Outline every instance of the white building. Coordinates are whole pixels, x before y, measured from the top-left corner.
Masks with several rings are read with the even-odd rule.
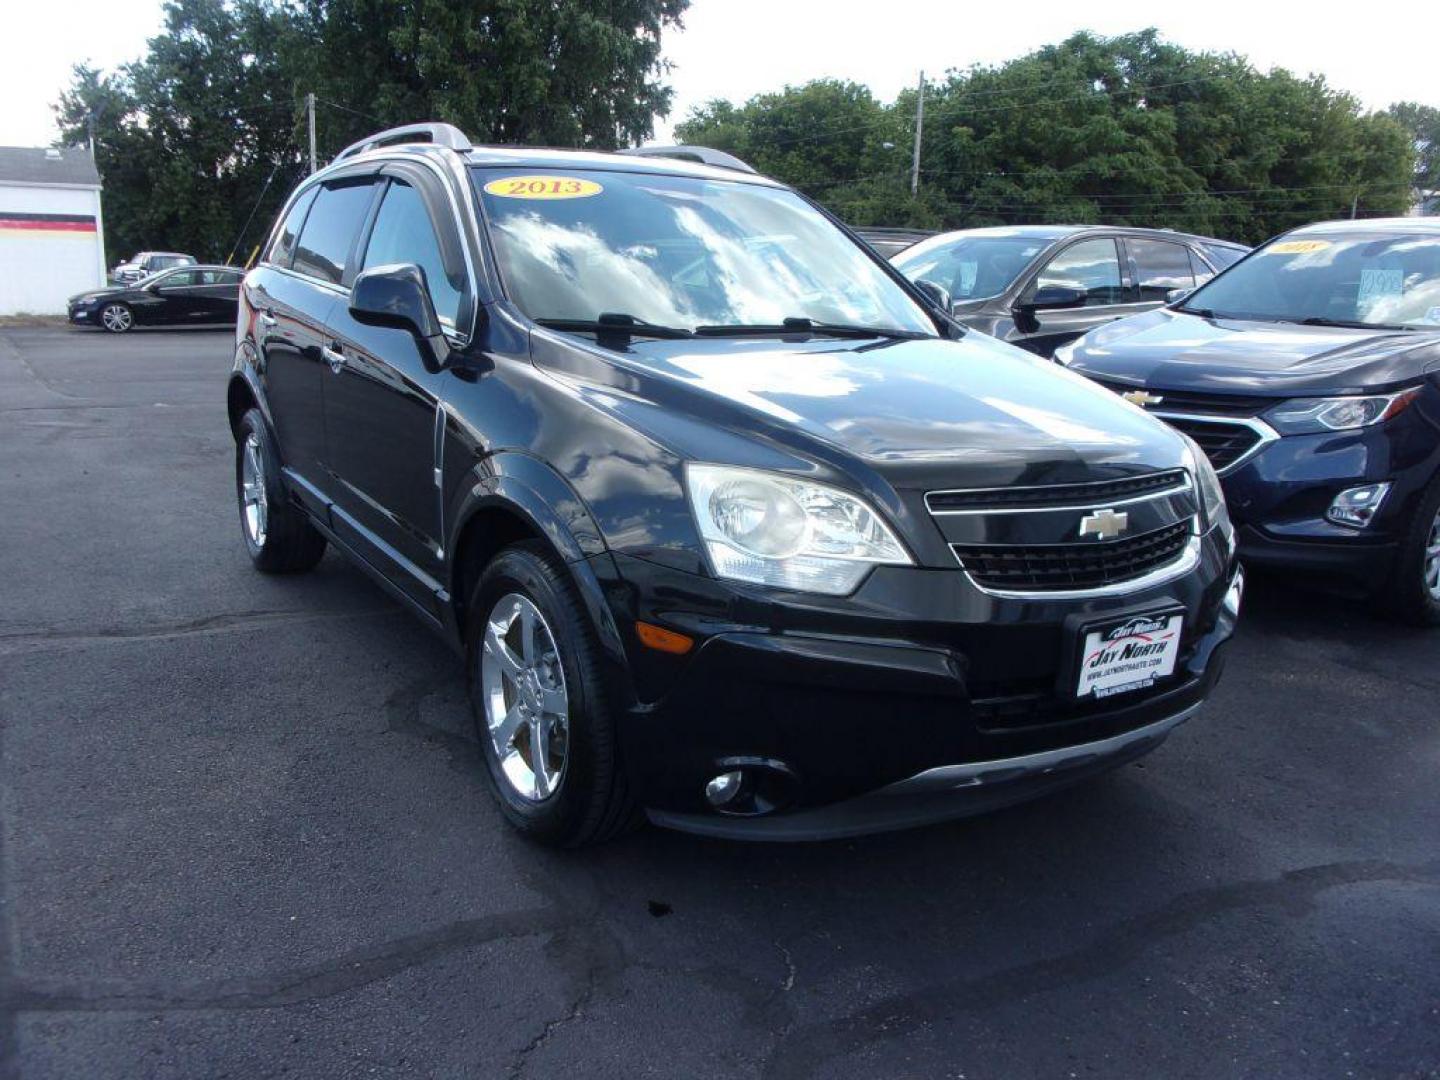
[[[101,183],[89,151],[77,148],[52,149],[0,147],[0,316],[19,314],[65,314],[66,299],[75,293],[104,286],[107,280],[101,211]]]

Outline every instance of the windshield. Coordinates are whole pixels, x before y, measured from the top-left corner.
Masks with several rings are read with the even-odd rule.
[[[1024,236],[972,234],[932,238],[902,252],[892,259],[892,263],[913,281],[926,280],[944,287],[955,301],[989,298],[1003,293],[1038,255],[1050,245],[1051,240]]]
[[[1341,233],[1282,238],[1265,246],[1188,297],[1181,310],[1202,311],[1215,316],[1371,326],[1440,327],[1440,237],[1378,231],[1366,234]]]
[[[786,319],[807,319],[816,324],[839,323],[934,336],[936,328],[922,310],[862,249],[795,193],[757,184],[627,172],[477,168],[473,170],[508,297],[531,319],[588,323],[603,314],[627,315],[640,322],[681,329],[782,323]]]

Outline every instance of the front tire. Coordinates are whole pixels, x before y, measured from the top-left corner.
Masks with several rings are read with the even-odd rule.
[[[1423,494],[1402,538],[1391,579],[1379,597],[1384,610],[1399,620],[1421,626],[1440,626],[1440,475],[1436,475]]]
[[[127,305],[120,303],[112,303],[104,306],[99,313],[99,321],[102,328],[113,333],[125,333],[132,329],[134,322],[133,314]]]
[[[251,408],[242,419],[236,433],[236,486],[242,536],[255,568],[269,574],[311,570],[325,553],[326,540],[305,517],[302,510],[287,501],[279,471],[279,458],[261,413]]]
[[[606,703],[595,633],[566,567],[539,543],[522,543],[505,549],[485,568],[470,598],[467,634],[467,662],[476,727],[494,793],[504,817],[526,837],[551,847],[577,847],[609,839],[638,819],[618,757],[614,720]]]

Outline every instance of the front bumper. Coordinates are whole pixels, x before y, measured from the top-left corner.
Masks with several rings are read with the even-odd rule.
[[[1355,431],[1282,437],[1268,444],[1222,481],[1232,518],[1236,524],[1240,556],[1247,564],[1284,570],[1318,579],[1339,591],[1367,593],[1381,586],[1390,576],[1398,549],[1419,499],[1440,465],[1440,440],[1424,409],[1416,406],[1389,423]],[[1338,524],[1326,519],[1326,511],[1340,492],[1366,483],[1390,482],[1392,488],[1372,521],[1364,529]]]
[[[779,604],[757,611],[733,604],[723,616],[715,604],[705,616],[683,614],[675,602],[687,587],[702,588],[704,583],[617,559],[623,578],[648,578],[640,595],[665,597],[665,607],[616,612],[618,624],[638,616],[689,632],[711,630],[694,654],[666,665],[653,655],[631,665],[638,682],[656,698],[636,704],[621,721],[622,752],[638,795],[657,824],[715,836],[782,840],[830,838],[907,827],[976,813],[1026,799],[1145,754],[1199,708],[1221,674],[1224,644],[1234,631],[1244,578],[1219,545],[1206,542],[1201,566],[1187,576],[1130,596],[1083,602],[1016,601],[978,597],[960,573],[898,570],[880,572],[848,602],[850,618]],[[1187,614],[1177,673],[1150,690],[1099,701],[1072,697],[1066,655],[1078,622],[1175,606]],[[782,789],[775,812],[747,817],[719,813],[704,800],[706,781],[735,762],[770,770]],[[692,597],[682,608],[705,611]]]
[[[67,314],[68,321],[73,324],[94,325],[99,309],[99,305],[72,305],[68,307]]]

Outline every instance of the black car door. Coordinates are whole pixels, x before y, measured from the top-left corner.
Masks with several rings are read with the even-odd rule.
[[[202,310],[196,321],[207,324],[232,324],[236,321],[239,283],[242,275],[237,271],[214,269],[203,269],[196,271],[199,281],[197,288]]]
[[[367,179],[318,185],[296,200],[264,263],[247,284],[254,322],[253,334],[261,356],[262,379],[276,432],[283,469],[290,489],[319,515],[327,515],[333,486],[326,470],[324,396],[329,370],[325,360],[326,320],[344,294],[340,281],[373,192],[372,180]]]
[[[152,323],[181,324],[201,321],[206,309],[206,299],[201,281],[201,272],[193,269],[184,269],[171,272],[148,288],[158,296],[160,301],[153,309]]]
[[[1017,307],[1014,333],[1009,339],[1012,343],[1043,356],[1051,356],[1056,348],[1098,326],[1154,305],[1138,306],[1127,288],[1117,241],[1110,237],[1090,237],[1067,245],[1052,255],[1021,292]],[[1059,287],[1081,291],[1086,296],[1082,306],[1053,309],[1035,309],[1029,306],[1038,289]]]
[[[454,373],[438,371],[409,331],[363,325],[352,317],[344,303],[332,310],[330,354],[333,376],[327,380],[325,396],[327,442],[331,466],[337,477],[334,522],[338,533],[362,546],[382,570],[429,612],[439,613],[444,538],[438,450],[444,423],[442,388]],[[410,263],[421,267],[440,321],[451,331],[473,303],[458,232],[439,180],[417,167],[387,166],[386,185],[362,252],[357,257],[357,268]]]

